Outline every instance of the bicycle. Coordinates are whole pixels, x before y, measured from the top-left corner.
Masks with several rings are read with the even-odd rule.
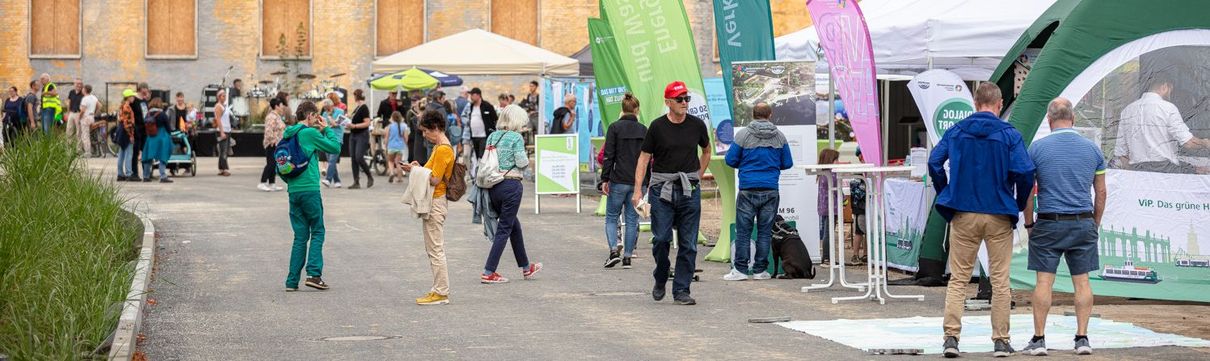
[[[111,157],[116,157],[120,150],[117,144],[113,143],[110,138],[110,134],[115,131],[116,125],[110,120],[110,116],[100,116],[90,127],[90,140],[92,152],[92,156],[102,158]]]

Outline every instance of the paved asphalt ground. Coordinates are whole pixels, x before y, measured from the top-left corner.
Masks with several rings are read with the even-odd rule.
[[[606,360],[759,359],[907,359],[912,357],[873,356],[837,343],[770,324],[747,323],[753,317],[788,316],[796,320],[941,316],[942,289],[910,289],[927,295],[926,301],[892,301],[885,305],[869,302],[829,303],[831,296],[850,294],[839,290],[805,294],[798,289],[814,281],[790,280],[723,282],[726,264],[700,261],[710,248],[699,247],[699,267],[705,270],[702,281],[693,285],[697,306],[675,306],[669,297],[662,302],[651,301],[651,248],[641,241],[633,270],[604,269],[603,220],[589,213],[596,201],[586,202],[584,215],[574,213],[574,198],[545,197],[542,216],[533,215],[533,195],[526,197],[521,218],[529,256],[546,266],[535,280],[523,281],[508,250],[499,270],[514,282],[486,286],[477,282],[490,244],[470,221],[470,208],[464,201],[451,206],[446,228],[446,244],[452,292],[450,305],[420,308],[412,301],[429,289],[431,278],[418,221],[398,201],[404,186],[378,178],[374,188],[366,190],[324,189],[327,231],[324,277],[332,289],[320,292],[306,288],[292,294],[282,291],[291,240],[286,192],[264,193],[255,188],[262,164],[260,159],[235,158],[231,177],[215,177],[215,158],[202,158],[198,178],[178,177],[175,184],[122,183],[123,193],[151,215],[159,236],[158,264],[141,348],[150,360],[408,360],[420,359],[537,360],[601,359]],[[1175,347],[1102,350],[1089,359],[1206,359],[1205,351]],[[112,177],[113,158],[93,160],[90,167]],[[325,338],[379,335],[387,339],[337,342]],[[348,161],[341,163],[345,185],[352,184]],[[969,354],[966,358],[990,358],[990,354]],[[922,344],[942,341],[922,336]],[[1025,340],[1013,341],[1020,348]]]

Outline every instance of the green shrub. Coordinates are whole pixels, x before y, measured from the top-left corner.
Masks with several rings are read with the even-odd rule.
[[[123,200],[114,186],[89,173],[70,142],[61,137],[37,136],[18,140],[16,147],[10,146],[0,158],[0,351],[14,360],[58,360],[79,359],[96,349],[116,326],[122,303],[128,291],[138,248],[134,242],[143,230],[137,219],[122,209]]]

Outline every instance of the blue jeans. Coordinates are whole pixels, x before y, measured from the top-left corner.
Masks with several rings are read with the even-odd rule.
[[[662,288],[668,279],[671,266],[669,256],[674,226],[677,232],[678,253],[673,284],[673,295],[689,294],[692,278],[695,272],[697,251],[696,242],[698,236],[701,210],[700,201],[700,186],[695,182],[690,197],[682,194],[683,188],[678,183],[672,187],[671,202],[666,202],[660,199],[660,185],[649,186],[648,196],[651,207],[651,216],[653,239],[652,253],[656,261],[656,267],[653,273],[656,286]]]
[[[339,153],[328,153],[327,156],[328,163],[326,179],[333,183],[337,183],[341,182],[338,171],[338,164],[340,156]]]
[[[609,183],[610,190],[607,196],[605,228],[605,235],[611,252],[617,247],[619,228],[619,218],[624,211],[626,219],[625,224],[624,257],[632,257],[638,238],[638,214],[631,201],[634,191],[634,185]]]
[[[132,158],[133,154],[132,152],[133,144],[127,144],[126,146],[121,148],[117,156],[117,172],[119,177],[131,177],[133,172],[132,167]]]
[[[755,218],[757,231],[755,254],[751,270],[753,274],[767,271],[771,242],[771,232],[774,217],[777,213],[779,202],[779,192],[775,190],[740,190],[737,198],[736,209],[736,241],[734,245],[735,254],[733,258],[733,268],[741,273],[748,274],[749,270],[750,241],[753,230],[753,222]]]
[[[55,114],[56,112],[54,108],[45,108],[40,111],[40,115],[42,128],[45,134],[50,134],[55,121]]]
[[[529,267],[529,262],[524,245],[522,229],[517,216],[523,195],[523,186],[519,180],[506,179],[492,187],[489,191],[491,202],[491,206],[498,214],[499,220],[492,244],[485,266],[485,275],[495,273],[506,244],[511,243],[512,248],[518,267],[523,269]]]
[[[830,217],[826,214],[819,216],[820,221],[819,226],[820,232],[819,236],[822,247],[821,254],[821,259],[830,259],[830,246],[829,231],[832,227]]]
[[[142,161],[144,173],[145,178],[150,178],[153,173],[152,169],[153,167],[153,161]],[[167,173],[166,166],[165,162],[158,162],[158,168],[160,175],[161,180],[168,178]]]

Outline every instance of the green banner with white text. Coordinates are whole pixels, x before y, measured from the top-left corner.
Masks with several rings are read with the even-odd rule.
[[[727,93],[728,109],[735,109],[732,81],[731,63],[737,61],[775,60],[775,50],[770,5],[768,0],[718,0],[713,2],[715,26],[717,34],[719,55],[724,82],[724,86]]]
[[[667,112],[667,108],[664,104],[664,89],[672,81],[681,81],[685,83],[690,95],[689,113],[703,119],[707,125],[712,124],[708,110],[698,57],[692,31],[681,0],[602,0],[603,18],[610,24],[630,90],[640,99],[640,119],[645,125]]]
[[[625,75],[613,33],[607,21],[603,19],[589,18],[588,22],[590,49],[593,63],[597,101],[600,111],[603,129],[607,129],[621,115],[621,101],[628,90]]]

